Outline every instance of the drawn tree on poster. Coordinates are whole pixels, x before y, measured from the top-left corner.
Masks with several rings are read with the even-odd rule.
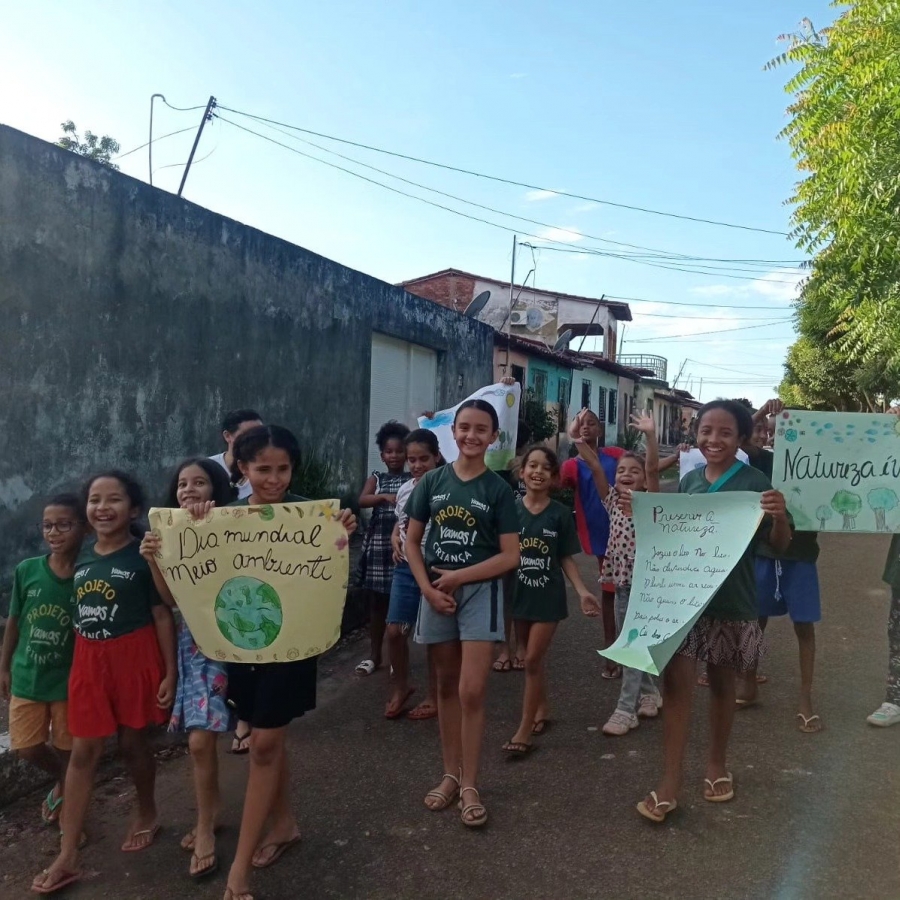
[[[831,502],[832,508],[839,514],[843,516],[843,530],[855,530],[855,520],[862,508],[862,499],[856,494],[846,490],[839,490],[835,494]]]
[[[834,513],[830,506],[823,504],[818,507],[816,511],[816,518],[819,520],[820,530],[826,530],[826,522],[833,517]]]
[[[875,512],[876,527],[879,532],[885,532],[889,530],[886,524],[886,513],[895,510],[900,502],[896,493],[891,488],[876,488],[869,491],[867,498],[869,506]]]

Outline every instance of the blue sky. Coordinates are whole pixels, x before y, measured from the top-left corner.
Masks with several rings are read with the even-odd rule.
[[[652,0],[639,4],[484,0],[302,3],[82,3],[7,4],[0,44],[0,83],[20,88],[0,94],[0,122],[53,141],[63,120],[119,139],[123,153],[147,141],[149,96],[159,91],[175,106],[203,105],[211,93],[225,106],[339,137],[543,187],[638,206],[781,231],[788,230],[787,198],[797,177],[787,145],[775,139],[785,120],[787,70],[762,72],[763,64],[782,49],[775,38],[808,16],[820,27],[836,15],[824,0],[756,0],[752,3]],[[772,395],[793,333],[789,311],[797,276],[785,262],[800,258],[786,237],[709,226],[529,191],[317,140],[319,144],[400,176],[471,201],[555,226],[548,229],[474,209],[355,166],[224,110],[220,114],[284,143],[409,192],[535,236],[536,287],[592,296],[634,297],[635,322],[626,328],[624,352],[667,356],[670,377],[703,398],[746,395],[758,403]],[[391,283],[448,267],[508,279],[513,235],[398,195],[216,121],[205,133],[185,191],[186,198]],[[711,274],[683,273],[593,254],[579,255],[559,250],[614,249],[616,241],[693,256],[774,261]],[[155,185],[175,192],[194,134],[187,132],[154,144]],[[201,112],[177,113],[156,103],[154,135],[195,126]],[[146,149],[121,159],[122,172],[147,180]],[[531,251],[520,250],[519,274],[532,268]]]

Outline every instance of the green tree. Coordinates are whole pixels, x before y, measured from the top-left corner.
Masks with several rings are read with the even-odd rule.
[[[63,135],[56,143],[57,146],[98,162],[114,170],[118,170],[119,166],[112,162],[112,158],[119,153],[120,145],[116,140],[108,135],[100,137],[89,131],[85,131],[83,140],[79,137],[76,126],[71,119],[61,124]]]
[[[557,416],[547,408],[533,389],[527,389],[521,399],[519,416],[521,422],[525,424],[531,442],[539,443],[557,435],[558,431]]]

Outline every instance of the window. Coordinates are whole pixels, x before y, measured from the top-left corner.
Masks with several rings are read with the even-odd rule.
[[[547,399],[547,372],[535,371],[534,378],[533,389],[537,399],[544,405],[546,405]]]
[[[512,365],[510,368],[511,372],[511,376],[520,386],[524,386],[525,380],[525,370],[523,366]]]
[[[598,386],[598,400],[596,412],[601,423],[604,421],[607,401],[606,394],[607,396],[607,389],[601,386]]]
[[[581,409],[590,409],[591,403],[592,385],[590,381],[583,378],[581,388]]]
[[[610,390],[608,396],[608,416],[607,421],[611,424],[616,423],[618,402],[618,395],[616,391]]]
[[[567,426],[570,391],[570,380],[567,378],[560,378],[558,384],[558,431],[565,431]]]

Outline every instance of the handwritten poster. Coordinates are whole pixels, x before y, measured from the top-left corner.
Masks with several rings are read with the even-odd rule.
[[[500,429],[498,440],[489,447],[485,459],[487,466],[496,471],[506,468],[515,455],[521,389],[519,384],[507,385],[500,383],[479,389],[465,400],[481,399],[490,403],[497,411]],[[461,403],[455,407],[435,413],[432,418],[421,417],[417,420],[419,427],[434,431],[437,435],[441,452],[447,462],[454,462],[458,456],[458,448],[452,435],[452,426],[455,415]]]
[[[776,418],[773,485],[784,494],[797,531],[866,532],[900,532],[900,417],[888,414],[832,413],[785,411]]]
[[[687,451],[680,454],[679,459],[679,479],[683,479],[688,474],[696,468],[701,468],[706,465],[706,459],[703,454],[698,448],[694,447]],[[737,449],[737,458],[745,463],[749,463],[749,458],[743,450]]]
[[[214,508],[204,520],[194,521],[187,511],[153,508],[149,516],[151,529],[160,536],[162,545],[156,561],[201,651],[209,658],[238,663],[285,662],[319,655],[338,641],[348,579],[349,560],[347,531],[337,519],[339,501],[329,500],[299,503]]]
[[[723,492],[703,495],[634,493],[633,510],[636,538],[636,554],[633,580],[627,612],[619,638],[600,654],[620,664],[659,675],[749,545],[762,519],[759,492]]]

